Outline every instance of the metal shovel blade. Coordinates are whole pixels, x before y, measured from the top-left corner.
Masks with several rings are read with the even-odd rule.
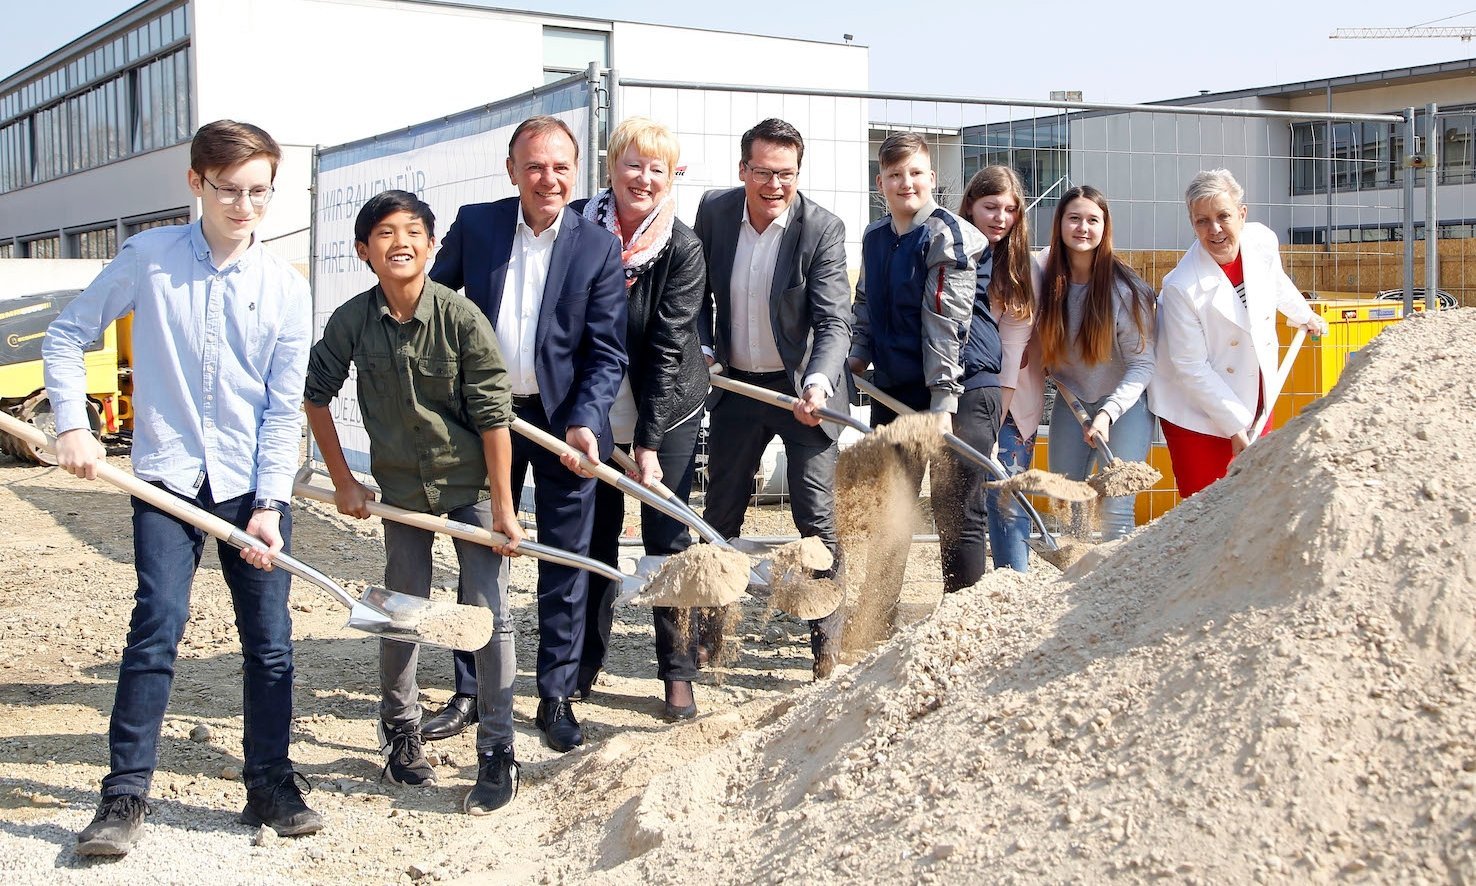
[[[485,645],[492,637],[493,621],[491,610],[482,607],[438,602],[392,591],[382,587],[370,586],[353,605],[348,622],[349,627],[389,639],[466,651],[475,651]]]

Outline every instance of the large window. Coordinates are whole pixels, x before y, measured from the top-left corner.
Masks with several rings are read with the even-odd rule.
[[[602,69],[610,67],[609,32],[586,30],[545,26],[543,30],[544,83],[555,82],[587,68],[590,62],[597,62]]]
[[[1403,184],[1405,150],[1402,124],[1309,122],[1292,124],[1292,187],[1294,196],[1323,193],[1330,189],[1339,192],[1399,187]],[[1441,183],[1454,184],[1476,182],[1476,157],[1473,153],[1473,132],[1476,128],[1476,113],[1457,108],[1438,113],[1440,140],[1439,170]],[[1423,135],[1426,130],[1425,113],[1416,114],[1416,131]]]
[[[0,193],[112,162],[131,155],[179,143],[190,138],[189,51],[188,45],[189,23],[187,6],[180,5],[0,97]]]
[[[115,257],[118,251],[117,230],[116,225],[109,225],[90,230],[77,232],[70,234],[70,258],[85,259],[110,259]]]
[[[22,241],[23,257],[37,259],[54,259],[61,258],[61,242],[59,236],[41,236]]]

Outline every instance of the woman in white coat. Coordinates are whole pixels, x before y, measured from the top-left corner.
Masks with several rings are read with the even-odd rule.
[[[1320,336],[1327,328],[1282,269],[1276,235],[1261,223],[1247,223],[1243,189],[1226,169],[1198,172],[1184,195],[1197,241],[1165,279],[1159,300],[1156,373],[1148,389],[1150,409],[1159,418],[1181,496],[1188,497],[1226,474],[1230,461],[1246,447],[1258,418],[1274,406],[1268,399],[1268,386],[1276,373],[1279,349],[1275,318],[1278,311],[1287,318],[1286,322]]]

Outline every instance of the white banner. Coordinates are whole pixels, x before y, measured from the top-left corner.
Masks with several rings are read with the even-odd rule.
[[[313,230],[312,271],[315,340],[321,336],[327,320],[339,305],[376,284],[374,273],[355,255],[353,230],[357,212],[369,198],[389,189],[411,190],[430,205],[437,218],[437,237],[443,237],[462,205],[491,201],[517,194],[506,172],[507,145],[513,131],[522,120],[536,114],[553,114],[568,123],[582,147],[587,143],[589,122],[587,85],[581,81],[551,92],[520,97],[398,133],[320,151],[314,183],[316,198]],[[349,466],[357,472],[368,472],[368,441],[358,403],[356,372],[351,369],[349,378],[330,407]],[[310,457],[321,458],[315,444]]]

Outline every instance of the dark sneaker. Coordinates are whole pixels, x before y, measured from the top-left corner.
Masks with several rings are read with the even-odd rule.
[[[240,817],[241,823],[252,826],[266,825],[280,836],[301,836],[315,833],[322,829],[324,823],[321,815],[307,806],[302,795],[312,789],[304,775],[289,769],[273,776],[273,780],[258,788],[248,789],[246,805]]]
[[[521,768],[514,758],[512,744],[479,758],[477,782],[464,799],[463,808],[466,813],[476,816],[488,814],[508,804],[517,794]]]
[[[391,727],[382,720],[378,721],[378,736],[381,750],[387,761],[380,778],[402,786],[427,786],[436,784],[436,776],[433,768],[425,757],[423,739],[418,722]]]
[[[136,795],[118,795],[102,799],[94,819],[78,836],[76,854],[84,856],[125,856],[141,835],[144,817],[152,812],[143,796]]]

